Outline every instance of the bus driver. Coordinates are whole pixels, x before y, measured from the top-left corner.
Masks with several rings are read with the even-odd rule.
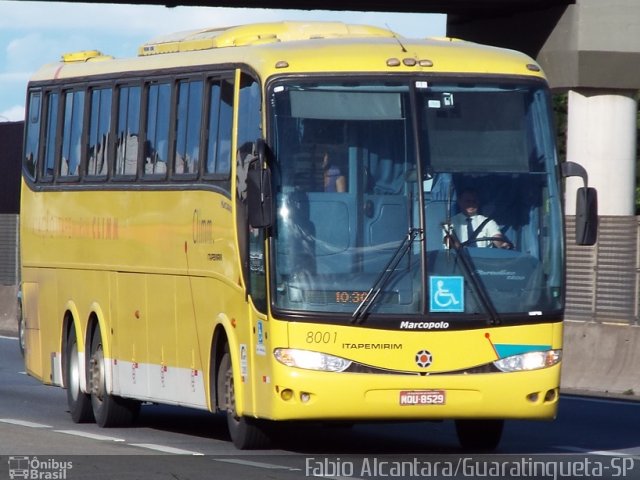
[[[495,221],[479,213],[479,203],[477,193],[473,188],[464,188],[458,196],[457,200],[460,212],[452,217],[451,222],[453,229],[460,244],[470,247],[488,247],[493,246],[499,248],[510,249],[511,245],[504,237]],[[445,243],[449,240],[448,235],[445,239]]]

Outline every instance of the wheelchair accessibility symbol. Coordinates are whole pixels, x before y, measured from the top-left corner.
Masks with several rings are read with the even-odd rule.
[[[453,276],[430,276],[430,312],[464,312],[464,282],[463,277]]]

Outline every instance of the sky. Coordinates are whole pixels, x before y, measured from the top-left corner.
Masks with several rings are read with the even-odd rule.
[[[365,24],[389,28],[404,37],[422,38],[432,36],[444,36],[446,32],[446,16],[442,14],[363,12],[317,10],[295,10],[201,7],[169,7],[144,5],[123,5],[103,3],[77,3],[11,0],[0,0],[0,122],[24,120],[25,93],[28,79],[41,65],[58,61],[64,53],[83,50],[95,50],[119,58],[136,56],[138,46],[156,37],[170,33],[201,28],[220,27],[265,21],[300,20],[342,21],[346,23]]]

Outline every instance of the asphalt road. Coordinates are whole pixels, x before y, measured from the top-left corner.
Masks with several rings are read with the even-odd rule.
[[[25,374],[17,342],[14,338],[0,337],[0,477],[31,478],[109,478],[174,479],[178,478],[237,479],[300,479],[313,476],[328,478],[543,478],[617,478],[640,479],[640,403],[627,401],[561,395],[559,416],[554,422],[507,421],[502,442],[494,455],[486,456],[462,451],[459,447],[452,422],[430,423],[426,422],[358,425],[352,428],[292,425],[283,429],[272,450],[237,451],[229,440],[223,418],[206,412],[169,406],[143,405],[138,421],[131,428],[102,429],[93,424],[74,424],[66,408],[66,393],[63,389],[45,386]],[[568,462],[563,471],[558,462]]]

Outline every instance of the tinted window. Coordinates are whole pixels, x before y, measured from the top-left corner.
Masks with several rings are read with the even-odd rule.
[[[85,91],[70,91],[65,93],[64,117],[62,143],[62,156],[60,168],[60,176],[77,176],[81,157],[81,141],[83,121],[83,112]]]
[[[47,117],[46,121],[44,161],[44,166],[43,177],[50,179],[53,177],[55,165],[56,153],[56,138],[58,122],[59,104],[59,94],[56,92],[51,92],[47,94]]]
[[[91,95],[91,107],[88,149],[87,156],[88,160],[87,171],[87,175],[96,176],[107,176],[108,140],[110,127],[112,90],[110,88],[94,89]]]
[[[27,124],[26,142],[25,149],[25,165],[29,176],[34,177],[37,160],[39,142],[40,126],[41,92],[34,92],[30,94],[29,105],[29,120]]]
[[[139,135],[139,127],[141,88],[138,86],[122,86],[119,91],[118,114],[117,139],[116,152],[115,175],[135,175],[137,170],[137,166]]]
[[[146,123],[147,127],[144,149],[145,153],[144,175],[165,175],[168,155],[168,142],[170,111],[170,100],[171,86],[167,83],[161,84],[154,84],[149,87],[148,96],[148,102]]]
[[[258,83],[253,79],[247,76],[243,76],[243,80],[240,91],[238,119],[238,149],[242,148],[245,144],[255,142],[261,135],[260,95],[260,89]]]
[[[203,85],[202,81],[187,81],[185,80],[178,83],[178,99],[176,121],[176,145],[174,171],[177,174],[192,174],[197,172],[199,154],[200,138]]]
[[[210,96],[208,134],[207,156],[205,166],[205,172],[211,174],[228,174],[230,171],[231,143],[233,112],[233,84],[231,80],[213,81],[210,86]]]

